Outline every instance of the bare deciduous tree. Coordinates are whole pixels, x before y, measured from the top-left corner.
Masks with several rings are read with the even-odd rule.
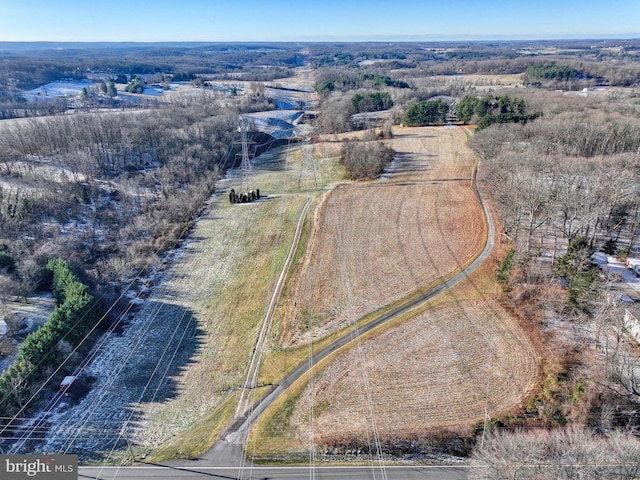
[[[320,118],[320,125],[324,133],[342,133],[350,130],[350,118],[355,112],[350,96],[337,92],[332,94],[323,101],[322,106],[322,112]]]
[[[548,433],[541,431],[534,434],[523,432],[511,432],[495,430],[487,433],[479,442],[472,454],[473,468],[471,478],[479,480],[500,480],[533,479],[540,478],[540,467],[545,455],[544,442],[539,437],[546,437]]]
[[[477,445],[472,455],[472,470],[469,478],[480,480],[485,479],[523,480],[576,479],[584,480],[611,479],[630,480],[637,477],[640,467],[640,442],[626,431],[614,430],[605,435],[596,435],[588,429],[574,426],[550,431],[546,430],[491,432]]]

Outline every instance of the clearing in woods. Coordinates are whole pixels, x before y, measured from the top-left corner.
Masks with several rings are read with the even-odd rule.
[[[353,347],[322,363],[312,377],[299,382],[259,422],[248,443],[253,458],[307,450],[311,442],[320,449],[338,445],[370,444],[374,437],[384,441],[421,438],[428,432],[443,430],[466,432],[485,419],[502,415],[519,406],[536,385],[538,368],[537,353],[526,333],[510,315],[495,302],[496,286],[491,277],[491,267],[488,262],[462,283],[419,308],[409,320],[394,323],[355,341]],[[459,270],[481,251],[487,231],[481,205],[473,187],[473,158],[463,128],[396,128],[390,145],[398,152],[394,165],[380,181],[344,184],[327,193],[318,209],[307,252],[291,280],[278,316],[281,352],[267,359],[265,372],[278,370],[277,364],[286,364],[286,347],[301,347],[310,341],[345,328],[355,329],[355,320]]]

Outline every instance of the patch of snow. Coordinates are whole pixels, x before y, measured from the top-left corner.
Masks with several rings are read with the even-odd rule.
[[[161,96],[164,92],[161,88],[155,87],[144,87],[143,92],[144,95],[157,96]]]
[[[89,80],[81,80],[79,81],[60,81],[52,82],[38,88],[24,92],[23,95],[28,101],[50,101],[59,97],[73,97],[81,94],[83,89],[93,86],[93,81]]]
[[[601,252],[596,252],[592,255],[591,259],[594,264],[599,265],[607,264],[608,262],[608,257],[605,253]]]
[[[635,272],[631,269],[627,267],[625,263],[619,260],[615,257],[610,255],[606,257],[606,263],[600,263],[594,262],[601,266],[603,270],[620,276],[628,286],[636,292],[640,294],[640,280]]]
[[[36,330],[34,321],[30,318],[23,318],[20,323],[20,330],[15,334],[22,336],[29,335],[27,334],[31,333]]]
[[[379,181],[385,181],[389,180],[398,167],[398,161],[399,163],[398,157],[394,156],[383,172],[379,179]]]
[[[55,397],[42,413],[34,417],[39,428],[46,429],[45,439],[38,446],[38,450],[44,452],[72,451],[84,458],[93,458],[101,452],[121,448],[126,440],[145,447],[157,445],[168,437],[181,431],[196,416],[210,410],[219,399],[215,398],[198,399],[191,410],[182,410],[177,417],[160,425],[153,424],[145,415],[151,410],[156,409],[175,395],[173,379],[198,351],[196,317],[199,312],[191,309],[199,300],[231,276],[237,263],[235,259],[242,249],[237,247],[227,252],[228,245],[240,245],[239,238],[231,241],[223,230],[212,228],[213,238],[207,244],[225,253],[225,261],[201,267],[198,256],[203,240],[191,238],[182,242],[180,247],[165,258],[174,263],[171,269],[136,279],[134,290],[125,293],[128,302],[136,305],[135,311],[122,318],[118,328],[105,333],[93,348],[90,363],[72,374],[95,379],[86,395],[81,399],[72,401],[59,396]],[[11,452],[22,452],[31,447],[29,440],[12,445]],[[229,218],[232,223],[231,231],[239,231],[240,216],[231,214]],[[228,174],[217,186],[215,199],[224,189],[220,187],[230,180]],[[200,269],[195,285],[189,278],[194,269]],[[212,218],[204,217],[205,228],[211,228]],[[237,176],[240,169],[234,169],[230,177]]]
[[[274,101],[277,109],[285,110],[298,109],[303,109],[310,108],[318,103],[314,92],[303,92],[295,90],[289,90],[270,87],[266,87],[264,93],[266,97]]]
[[[298,110],[275,110],[271,111],[256,112],[243,116],[249,118],[253,124],[259,131],[266,133],[277,139],[295,138],[295,126],[297,122],[304,113]]]

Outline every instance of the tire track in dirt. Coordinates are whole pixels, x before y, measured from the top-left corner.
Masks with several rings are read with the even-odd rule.
[[[424,204],[430,205],[437,200],[438,188],[470,180],[471,161],[465,166],[441,145],[433,130],[400,129],[391,144],[399,152],[394,166],[380,182],[345,184],[327,194],[329,198],[317,213],[317,219],[304,268],[297,272],[289,295],[297,308],[290,306],[278,313],[281,318],[283,346],[299,346],[345,326],[360,316],[399,299],[420,287],[435,281],[445,270],[452,271],[459,267],[453,263],[445,247],[446,242],[467,235],[471,238],[481,237],[475,230],[479,225],[463,224],[455,225],[445,238],[434,228],[421,228],[423,224],[415,221],[416,215],[425,215],[423,221],[430,225],[432,214]],[[353,295],[352,301],[346,302],[344,289],[335,284],[339,269],[337,263],[339,259],[336,228],[342,225],[340,234],[344,245],[340,248],[353,250],[347,277],[341,284],[349,285]],[[477,239],[473,242],[455,241],[456,258],[470,259],[481,245]],[[454,208],[465,211],[471,209],[480,215],[477,199],[465,193],[449,210],[450,216],[455,213]],[[297,325],[295,319],[305,318],[303,312],[311,311],[315,322],[311,332],[306,325]],[[306,298],[302,286],[308,279],[312,282],[312,297]],[[330,210],[326,207],[332,201],[336,206]],[[341,305],[351,304],[353,308],[346,310]],[[338,216],[340,223],[330,216]],[[440,182],[432,188],[431,183]]]
[[[245,379],[241,389],[241,393],[235,415],[237,416],[243,413],[250,407],[249,402],[248,394],[250,390],[256,387],[260,364],[264,352],[266,336],[270,327],[275,307],[280,295],[286,276],[286,274],[289,269],[300,239],[304,222],[311,203],[311,197],[308,197],[300,212],[294,234],[293,240],[286,259],[283,265],[278,279],[273,288],[273,292],[270,299],[261,325],[260,330],[251,358]]]

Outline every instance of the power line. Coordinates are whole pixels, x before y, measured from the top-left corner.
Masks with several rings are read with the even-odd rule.
[[[44,388],[80,348],[106,317],[116,306],[137,281],[141,278],[143,274],[151,263],[151,258],[160,252],[167,249],[167,244],[158,247],[145,266],[139,270],[134,278],[120,294],[101,318],[79,343],[78,345],[49,376],[27,401],[23,407],[5,424],[0,432],[2,434],[15,422],[26,409],[37,397]],[[109,338],[109,336],[122,321],[132,304],[130,303],[124,313],[120,315],[116,323],[112,326],[107,335],[102,336],[99,344],[92,349],[92,354],[88,357],[84,359],[80,367],[76,368],[74,374],[79,375]],[[51,412],[60,401],[61,396],[57,395],[45,408],[35,425],[31,427],[34,432],[40,427],[47,413]],[[232,144],[230,144],[222,161],[223,172],[226,169],[229,157],[232,150]],[[181,233],[169,248],[169,250],[173,250],[181,240],[189,227],[184,227]],[[206,197],[201,203],[195,211],[198,211],[208,202],[210,197]],[[28,430],[22,436],[23,444],[29,437]],[[190,211],[185,218],[191,217],[194,214]],[[94,302],[94,305],[98,304],[104,296]],[[65,338],[70,333],[71,329],[65,334]],[[135,297],[139,298],[140,293]],[[39,366],[35,365],[34,370]]]

